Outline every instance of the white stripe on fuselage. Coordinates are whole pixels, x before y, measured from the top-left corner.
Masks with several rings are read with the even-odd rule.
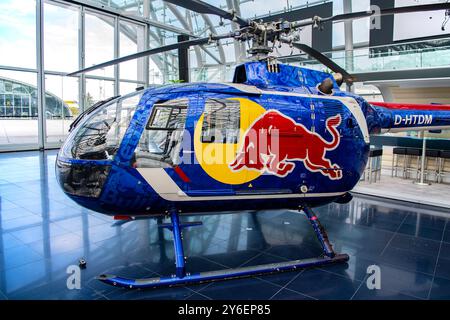
[[[240,200],[263,199],[279,199],[302,198],[329,197],[337,197],[345,194],[347,192],[321,193],[291,194],[270,194],[238,195],[216,196],[190,196],[180,189],[179,187],[163,168],[137,168],[137,170],[158,195],[168,201],[172,201],[176,202],[183,201],[203,201],[226,200]]]

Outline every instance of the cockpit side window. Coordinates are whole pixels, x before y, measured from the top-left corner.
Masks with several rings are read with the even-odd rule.
[[[170,106],[166,106],[160,105],[159,106],[155,106],[149,121],[147,125],[147,130],[167,130],[169,131],[177,128],[182,123],[184,127],[184,121],[186,118],[187,105]]]
[[[202,143],[230,143],[234,144],[238,143],[240,126],[240,101],[223,99],[210,99],[206,101],[202,130],[202,135],[201,137]]]
[[[179,99],[170,101],[160,104],[154,106],[145,130],[141,138],[138,146],[136,150],[136,161],[135,165],[138,167],[161,167],[161,163],[165,163],[171,165],[179,164],[181,160],[179,154],[186,121],[188,103],[188,99]]]

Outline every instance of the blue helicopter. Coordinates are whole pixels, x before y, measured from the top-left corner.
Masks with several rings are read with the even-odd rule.
[[[343,69],[321,53],[306,45],[295,41],[292,32],[310,24],[319,28],[323,23],[413,11],[450,10],[450,3],[399,8],[355,13],[324,18],[316,17],[306,21],[294,22],[281,21],[264,23],[244,19],[198,0],[181,1],[165,0],[198,12],[217,15],[241,25],[239,30],[229,34],[190,40],[141,52],[74,72],[71,76],[134,59],[178,48],[204,44],[226,38],[252,42],[250,61],[237,67],[232,83],[190,83],[151,87],[120,97],[116,97],[100,102],[83,112],[72,124],[69,136],[58,154],[56,166],[58,180],[65,193],[77,203],[87,208],[126,221],[145,218],[168,216],[171,222],[160,226],[173,232],[175,252],[176,273],[167,277],[131,279],[113,275],[102,275],[98,278],[105,283],[130,288],[145,288],[189,284],[292,270],[348,261],[349,255],[336,253],[312,208],[333,202],[346,203],[352,200],[350,192],[359,181],[368,161],[371,134],[417,130],[436,130],[450,128],[450,106],[369,103],[357,95],[339,90],[343,82],[350,84],[356,80]],[[180,216],[200,214],[205,212],[274,209],[282,208],[303,211],[310,222],[323,249],[323,255],[316,258],[202,273],[186,272],[181,229],[201,224],[197,222],[180,222]],[[278,63],[270,54],[275,42],[287,43],[307,53],[332,70],[333,74]]]

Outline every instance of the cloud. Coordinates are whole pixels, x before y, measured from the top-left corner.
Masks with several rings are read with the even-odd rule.
[[[36,11],[36,7],[35,0],[3,0],[0,4],[0,13],[7,15],[13,15],[19,17],[34,16]]]

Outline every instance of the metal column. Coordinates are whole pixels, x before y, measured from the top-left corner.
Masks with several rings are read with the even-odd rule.
[[[149,61],[150,57],[146,57],[145,56],[143,65],[144,69],[143,74],[144,79],[145,87],[149,87],[149,65],[150,67]],[[146,23],[145,27],[144,36],[144,49],[146,50],[150,49],[150,43],[149,39],[150,31],[150,25]],[[144,18],[150,20],[150,18],[151,12],[150,14],[151,1],[149,0],[144,0],[143,3],[143,8]]]
[[[80,70],[85,68],[85,8],[81,7],[80,11],[79,22],[79,36],[78,40],[79,44],[79,68]],[[86,77],[84,73],[79,76],[79,105],[81,112],[84,112],[87,107],[85,105],[86,89]]]
[[[45,80],[44,57],[44,0],[36,0],[36,36],[37,68],[37,95],[38,117],[38,146],[40,150],[45,149],[46,137],[46,130],[45,107]]]
[[[415,184],[422,186],[427,186],[431,184],[424,181],[425,172],[426,154],[426,150],[427,140],[425,136],[425,131],[421,131],[422,143],[422,153],[421,162],[420,179],[419,181],[415,181]]]
[[[114,31],[114,57],[115,59],[119,58],[120,54],[120,22],[118,17],[115,17],[114,26],[115,24]],[[114,95],[117,96],[120,94],[120,80],[119,82],[120,76],[120,64],[116,64],[115,66],[114,64],[114,76],[115,80],[114,87]]]
[[[353,54],[353,20],[349,20],[344,22],[345,38],[345,67],[350,73],[354,69],[353,66],[354,61]],[[344,14],[352,12],[352,0],[343,0],[343,6]],[[347,91],[353,92],[354,89],[352,85],[347,85]]]
[[[189,82],[189,52],[188,47],[178,48],[178,60],[179,76],[179,80],[185,82]],[[178,35],[178,42],[181,42],[189,40],[189,36],[183,35]]]

